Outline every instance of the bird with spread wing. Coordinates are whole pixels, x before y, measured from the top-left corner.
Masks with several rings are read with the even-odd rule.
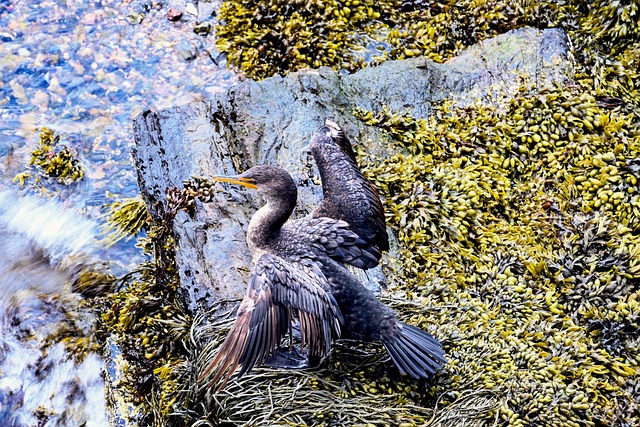
[[[297,318],[299,325],[301,345],[307,352],[310,360],[319,360],[330,353],[332,339],[347,337],[367,342],[378,341],[382,343],[401,372],[417,378],[430,378],[446,364],[442,345],[427,332],[399,321],[394,311],[380,302],[373,293],[361,284],[345,265],[368,269],[378,265],[382,252],[389,249],[383,206],[376,191],[359,170],[351,144],[337,124],[327,121],[312,137],[311,150],[319,170],[323,187],[323,200],[309,216],[296,220],[289,219],[297,201],[297,188],[290,174],[279,167],[264,165],[256,166],[235,177],[213,177],[214,181],[231,183],[256,190],[264,196],[266,203],[253,216],[248,227],[247,242],[254,259],[246,295],[238,308],[236,321],[213,359],[199,378],[220,391],[241,364],[240,375],[250,371],[276,349]]]

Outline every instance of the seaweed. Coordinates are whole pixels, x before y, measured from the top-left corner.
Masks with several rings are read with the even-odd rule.
[[[40,187],[42,179],[51,179],[60,184],[68,185],[81,180],[84,178],[84,169],[82,165],[68,147],[59,145],[60,139],[60,135],[56,134],[50,128],[42,127],[37,148],[32,151],[28,170],[14,177],[14,181],[24,186],[30,178],[35,177],[35,186]]]
[[[640,269],[638,262],[640,215],[636,172],[631,167],[640,154],[640,121],[632,105],[605,106],[581,87],[539,90],[524,89],[502,109],[479,104],[461,109],[445,102],[435,108],[428,119],[414,119],[404,112],[355,110],[354,115],[367,124],[384,130],[396,155],[380,160],[360,152],[367,176],[385,196],[387,218],[401,245],[401,261],[391,266],[390,277],[397,283],[395,294],[414,300],[408,320],[430,330],[445,343],[449,359],[448,374],[438,385],[440,391],[455,397],[474,390],[488,390],[503,397],[497,413],[503,425],[637,425],[638,354]]]

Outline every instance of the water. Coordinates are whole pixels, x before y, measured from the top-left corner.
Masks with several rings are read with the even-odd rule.
[[[74,359],[68,352],[64,344],[51,341],[48,337],[58,332],[68,321],[70,313],[79,323],[74,325],[74,333],[86,336],[93,335],[94,319],[79,308],[80,297],[69,290],[66,284],[79,266],[96,262],[95,223],[78,215],[77,211],[63,207],[55,202],[31,197],[19,196],[10,191],[2,191],[0,197],[0,325],[0,425],[9,426],[63,425],[68,426],[107,426],[102,368],[103,364],[97,354],[91,352],[81,360]]]
[[[94,352],[74,358],[66,344],[50,339],[63,331],[72,331],[73,339],[84,338],[91,340],[95,332],[95,318],[82,306],[80,297],[69,290],[68,283],[80,266],[106,262],[113,271],[121,274],[142,259],[131,242],[107,250],[99,240],[104,204],[139,193],[129,152],[133,144],[132,119],[145,109],[157,110],[206,98],[236,82],[236,75],[223,67],[224,62],[213,47],[213,36],[199,36],[192,31],[197,17],[187,12],[187,1],[59,1],[0,0],[0,426],[108,426],[102,373],[106,363]],[[85,180],[68,188],[45,181],[45,191],[29,185],[23,189],[11,180],[25,168],[43,125],[54,130],[85,166]],[[165,16],[170,6],[185,12],[182,20],[172,24]],[[191,52],[196,56],[191,60],[183,59]],[[214,20],[202,12],[200,18]]]
[[[212,37],[202,37],[192,32],[196,17],[185,13],[182,22],[170,23],[165,16],[170,5],[185,11],[185,1],[24,1],[0,2],[0,76],[0,154],[5,156],[0,169],[0,176],[5,182],[22,169],[37,140],[39,127],[46,126],[61,134],[63,142],[75,150],[86,167],[87,185],[73,200],[75,205],[101,206],[107,193],[122,196],[135,195],[137,188],[129,154],[132,143],[132,119],[145,109],[161,109],[208,97],[235,82],[234,74],[215,64],[210,57],[217,57]],[[140,25],[130,25],[126,16],[136,13],[146,15]],[[178,51],[186,48],[198,53],[194,60],[185,61]]]

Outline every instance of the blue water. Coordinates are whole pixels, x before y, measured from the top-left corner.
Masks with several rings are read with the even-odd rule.
[[[0,3],[0,153],[4,158],[0,171],[0,185],[10,185],[11,178],[23,169],[38,138],[38,131],[44,125],[62,135],[62,142],[75,150],[86,169],[86,184],[70,196],[75,206],[99,206],[110,200],[106,194],[125,197],[135,195],[137,188],[129,154],[133,143],[131,122],[134,117],[145,109],[161,109],[208,97],[235,82],[235,74],[215,64],[210,57],[217,56],[211,36],[203,37],[192,32],[196,17],[187,13],[176,24],[165,19],[169,5],[185,11],[186,2],[174,1],[57,1],[5,1]],[[183,60],[176,49],[181,43],[187,43],[198,55],[191,61]],[[131,25],[125,17],[133,13],[145,13],[142,24]]]

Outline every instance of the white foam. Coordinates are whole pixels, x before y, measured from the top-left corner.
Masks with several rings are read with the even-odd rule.
[[[0,230],[7,234],[19,236],[30,242],[34,248],[40,249],[53,265],[59,264],[66,258],[90,254],[95,250],[96,244],[97,227],[94,222],[84,217],[71,208],[66,208],[53,201],[27,196],[18,196],[13,191],[0,191]]]
[[[0,426],[7,422],[15,426],[43,425],[48,426],[91,426],[100,427],[108,425],[102,373],[104,362],[95,354],[87,354],[82,363],[78,363],[70,356],[62,343],[52,344],[45,353],[42,349],[47,334],[56,330],[58,323],[65,315],[65,310],[74,310],[74,297],[64,286],[80,265],[91,262],[97,246],[95,222],[85,218],[72,208],[66,208],[55,202],[27,196],[17,196],[14,192],[0,190],[0,349],[0,395],[9,398],[10,420],[1,418],[7,414],[0,407]],[[41,411],[47,418],[45,423],[35,417]],[[60,300],[72,305],[63,309]]]

